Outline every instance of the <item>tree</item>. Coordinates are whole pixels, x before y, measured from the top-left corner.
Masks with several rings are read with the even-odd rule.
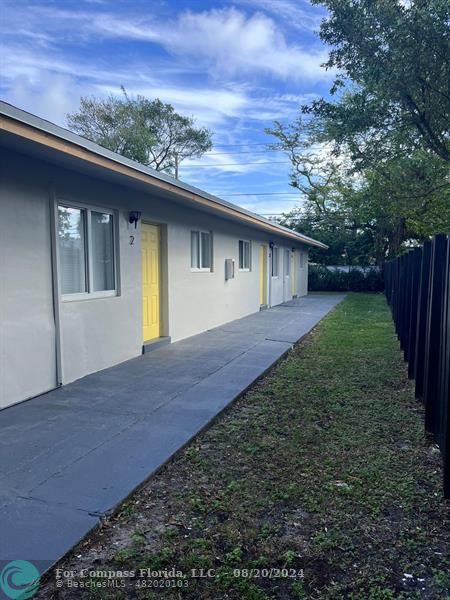
[[[133,99],[129,97],[123,87],[124,98],[118,98],[112,95],[105,99],[82,97],[78,111],[67,115],[68,126],[73,131],[113,151],[157,170],[172,173],[178,179],[180,162],[188,158],[199,157],[212,148],[212,132],[205,127],[196,127],[194,118],[182,116],[175,111],[172,105],[163,103],[158,99],[150,100],[140,95]]]
[[[357,167],[363,168],[374,159],[394,157],[399,148],[405,153],[427,148],[441,159],[450,164],[450,137],[449,133],[450,113],[450,3],[446,0],[412,0],[408,2],[396,0],[312,0],[314,4],[324,5],[331,15],[322,23],[320,34],[323,41],[331,46],[327,68],[337,68],[338,74],[331,92],[338,100],[331,102],[322,98],[305,107],[305,111],[324,118],[325,128],[322,133],[326,139],[332,138],[338,147],[343,146],[351,153]]]
[[[290,185],[300,191],[303,196],[321,212],[327,212],[334,208],[336,203],[341,197],[340,188],[344,185],[342,175],[344,169],[349,169],[345,165],[345,160],[341,155],[340,159],[333,155],[329,147],[325,144],[318,143],[314,127],[311,121],[306,122],[300,117],[289,125],[285,125],[278,121],[274,122],[273,128],[266,128],[265,133],[273,136],[277,139],[276,143],[269,145],[269,149],[286,152],[292,166],[290,177]]]
[[[428,150],[417,150],[410,155],[402,156],[400,152],[395,153],[394,157],[372,162],[365,170],[355,172],[354,165],[348,156],[342,154],[335,156],[328,146],[319,144],[317,131],[321,130],[324,117],[316,117],[310,122],[300,118],[290,125],[275,123],[273,129],[266,129],[266,133],[274,136],[277,140],[271,147],[285,152],[291,161],[290,184],[300,191],[304,204],[303,208],[285,215],[283,223],[320,240],[331,247],[328,251],[312,257],[325,264],[381,264],[386,258],[395,256],[403,251],[405,246],[421,242],[429,236],[450,230],[450,169],[447,163]]]
[[[329,99],[321,98],[302,108],[302,116],[291,125],[277,124],[266,132],[276,137],[275,148],[285,151],[292,164],[290,183],[301,192],[305,204],[302,210],[286,219],[295,227],[313,227],[312,236],[336,245],[335,260],[345,255],[352,260],[375,260],[378,264],[433,235],[450,230],[450,5],[447,0],[311,0],[328,8],[329,17],[321,24],[320,36],[331,48],[326,67],[338,70]]]
[[[312,122],[306,122],[301,117],[288,126],[276,121],[273,128],[265,129],[266,133],[275,137],[277,142],[270,145],[271,149],[280,150],[286,153],[291,163],[290,185],[300,191],[304,206],[283,216],[282,224],[319,240],[330,247],[325,251],[310,250],[311,261],[331,265],[367,265],[377,262],[372,225],[365,222],[366,215],[358,214],[357,207],[365,190],[360,179],[348,173],[350,166],[344,158],[334,156],[328,146],[318,144],[314,134],[315,129]]]
[[[378,263],[375,251],[374,234],[370,228],[356,224],[350,213],[338,209],[325,213],[321,212],[314,206],[308,203],[303,208],[298,208],[284,215],[279,223],[285,226],[316,239],[328,245],[328,250],[311,248],[309,254],[311,262],[326,265],[357,265],[366,266]]]

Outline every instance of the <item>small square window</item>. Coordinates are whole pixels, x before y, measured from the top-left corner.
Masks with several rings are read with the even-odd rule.
[[[191,270],[212,271],[212,237],[210,232],[200,231],[191,231]]]
[[[244,271],[251,271],[251,241],[239,240],[239,270]]]

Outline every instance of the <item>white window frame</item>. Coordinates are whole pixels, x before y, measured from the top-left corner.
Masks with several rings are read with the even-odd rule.
[[[271,250],[271,277],[274,278],[279,278],[279,250],[278,246],[274,245]],[[276,264],[276,270],[276,274],[274,274],[274,265]],[[276,252],[276,263],[274,259],[275,254]]]
[[[58,222],[58,208],[60,207],[77,209],[85,212],[84,227],[84,253],[86,286],[87,290],[84,292],[65,294],[61,292],[61,298],[63,302],[87,300],[114,297],[119,295],[118,245],[118,226],[117,211],[103,207],[74,202],[63,199],[56,199],[55,215],[56,221],[55,227],[57,248],[59,249]],[[93,291],[93,277],[92,254],[91,250],[92,246],[92,235],[91,212],[97,212],[111,215],[113,219],[113,246],[114,276],[114,290]],[[58,249],[58,278],[60,278],[60,258]]]
[[[190,232],[190,254],[191,268],[191,272],[198,272],[209,273],[213,271],[213,235],[211,231],[198,229],[192,229]],[[198,249],[199,264],[201,265],[202,255],[202,233],[208,235],[210,240],[210,267],[201,267],[203,266],[195,267],[192,266],[192,233],[198,233],[198,238],[199,242]]]
[[[238,266],[239,264],[238,270],[241,272],[250,272],[252,269],[252,244],[250,240],[246,240],[240,239],[238,242]],[[249,262],[248,267],[241,266],[240,256],[241,258],[240,247],[242,243],[242,260],[243,258],[242,266],[245,262],[245,254],[244,249],[246,244],[248,244],[248,252]]]

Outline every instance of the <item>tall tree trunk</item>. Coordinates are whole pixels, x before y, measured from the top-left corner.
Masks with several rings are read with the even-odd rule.
[[[407,234],[406,221],[404,217],[400,217],[395,224],[390,236],[389,243],[389,257],[392,258],[398,256],[400,253],[402,243],[407,239]]]

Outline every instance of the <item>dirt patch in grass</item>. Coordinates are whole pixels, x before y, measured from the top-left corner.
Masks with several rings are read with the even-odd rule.
[[[104,571],[160,570],[176,568],[188,577],[150,577],[174,587],[138,587],[136,577],[114,580],[125,587],[106,588],[114,578],[85,576],[76,582],[105,581],[103,588],[56,588],[53,572],[37,597],[68,600],[97,598],[120,600],[124,598],[248,599],[285,598],[335,599],[448,598],[450,593],[450,536],[448,504],[442,499],[441,460],[438,450],[424,438],[421,406],[415,400],[384,299],[381,295],[349,295],[295,350],[159,473],[92,537],[79,545],[59,567],[79,573],[81,569]],[[198,573],[212,569],[215,576],[193,578],[191,572]]]

